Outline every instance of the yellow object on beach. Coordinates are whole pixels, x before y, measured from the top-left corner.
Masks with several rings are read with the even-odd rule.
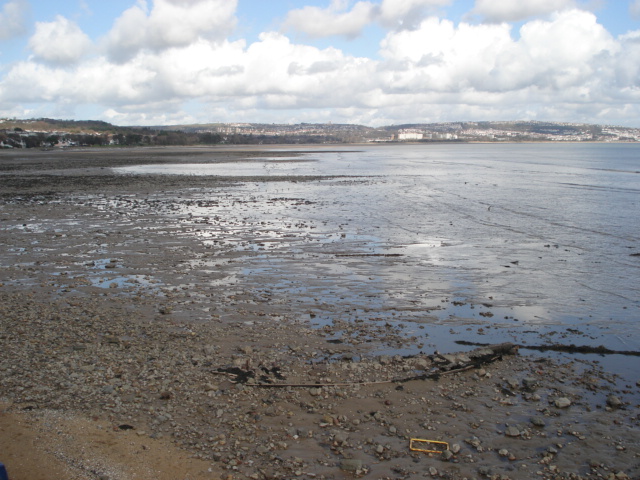
[[[431,440],[412,438],[410,441],[410,450],[428,453],[441,453],[444,451],[449,450],[449,445],[447,442]]]

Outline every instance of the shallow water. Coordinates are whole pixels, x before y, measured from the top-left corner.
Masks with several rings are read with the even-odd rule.
[[[205,243],[224,234],[224,241],[238,241],[236,251],[247,252],[232,277],[247,290],[268,290],[291,300],[318,325],[334,320],[338,310],[343,318],[412,322],[406,329],[424,338],[424,345],[449,346],[452,328],[467,339],[482,342],[514,340],[532,344],[557,342],[606,346],[615,350],[640,350],[640,164],[640,146],[628,144],[467,144],[463,145],[406,145],[329,148],[285,158],[272,157],[231,163],[179,165],[150,165],[117,169],[121,173],[162,173],[253,177],[224,190],[193,193],[203,200],[216,200],[215,205],[187,208],[192,217],[241,215],[244,222],[225,225],[223,219],[196,233]],[[271,182],[271,177],[327,176],[324,180]]]

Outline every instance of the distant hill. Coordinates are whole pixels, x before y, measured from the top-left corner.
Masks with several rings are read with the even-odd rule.
[[[640,142],[640,129],[635,128],[588,124],[529,121],[493,121],[469,122],[417,123],[387,126],[376,128],[353,124],[311,124],[219,123],[146,127],[116,126],[107,122],[90,120],[82,121],[41,118],[25,120],[0,119],[0,147],[11,148],[86,146],[186,145],[243,144],[297,144],[320,143],[397,142],[407,141],[418,142],[496,142],[557,141]]]

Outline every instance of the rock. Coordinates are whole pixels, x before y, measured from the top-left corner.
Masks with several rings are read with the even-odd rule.
[[[434,477],[438,475],[438,470],[434,467],[429,467],[429,474]]]
[[[343,432],[339,432],[334,435],[334,442],[339,445],[345,445],[349,437],[347,433]]]
[[[456,355],[454,354],[441,354],[440,356],[445,359],[448,363],[455,364],[456,364],[458,360]]]
[[[473,447],[478,451],[480,451],[480,452],[484,450],[482,446],[481,447],[481,442],[479,438],[475,436],[464,440],[466,441],[465,442]]]
[[[451,451],[455,454],[459,453],[461,449],[461,447],[459,444],[455,443],[451,445]]]
[[[554,401],[554,405],[558,408],[566,408],[570,406],[572,404],[571,400],[565,397],[560,397],[562,398],[558,398]]]
[[[217,347],[214,345],[204,345],[202,349],[203,354],[207,356],[211,356],[215,355],[217,351]]]
[[[530,423],[537,427],[544,427],[546,426],[546,422],[545,421],[542,417],[536,416],[537,417],[533,417],[530,419]]]
[[[538,382],[533,378],[527,377],[529,378],[524,378],[522,381],[523,388],[524,388],[529,391],[532,391],[536,389],[538,385]]]
[[[341,461],[340,465],[340,469],[341,469],[345,471],[354,472],[361,470],[362,470],[362,461],[357,459],[345,459]]]
[[[392,358],[389,356],[385,355],[381,355],[378,359],[378,362],[382,365],[388,365],[392,363]]]
[[[445,450],[444,452],[443,450],[442,456],[444,460],[449,461],[454,457],[454,453],[450,450]]]
[[[322,388],[316,388],[314,387],[309,389],[309,394],[314,397],[319,396],[322,394]]]
[[[508,450],[504,449],[500,449],[498,453],[501,457],[508,457],[509,455],[509,454]]]
[[[518,428],[514,426],[510,426],[506,428],[505,434],[506,436],[511,437],[519,437],[521,434]]]
[[[426,359],[422,358],[417,358],[413,360],[412,365],[416,368],[422,370],[427,370],[429,367],[429,363]]]
[[[520,384],[517,380],[513,378],[510,378],[506,380],[507,385],[513,390],[515,390],[519,388]]]
[[[615,409],[619,408],[623,406],[623,402],[620,399],[620,398],[615,395],[609,395],[606,400],[606,404],[610,407]]]
[[[321,423],[333,425],[334,423],[334,418],[331,416],[327,414],[326,414],[322,416]]]
[[[490,468],[486,467],[482,466],[484,467],[479,467],[478,470],[479,475],[487,477],[489,477],[492,473]]]

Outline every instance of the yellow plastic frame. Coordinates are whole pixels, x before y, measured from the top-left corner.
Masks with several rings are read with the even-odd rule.
[[[412,438],[410,441],[410,447],[409,445],[411,451],[416,451],[428,453],[441,453],[444,451],[449,450],[449,443],[442,441],[428,440],[424,439]],[[440,449],[434,449],[420,448],[413,443],[420,443],[427,444],[426,446],[436,445],[441,446]]]

